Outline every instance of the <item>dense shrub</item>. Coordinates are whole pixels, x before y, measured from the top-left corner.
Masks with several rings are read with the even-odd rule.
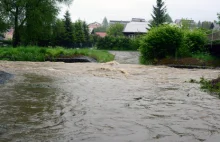
[[[135,39],[131,39],[123,36],[117,37],[109,36],[105,36],[107,37],[101,38],[99,39],[97,43],[97,49],[115,50],[137,50],[139,47],[139,38]]]
[[[184,46],[186,46],[186,50],[188,48],[191,53],[199,52],[203,52],[207,50],[205,48],[205,44],[206,44],[208,40],[206,35],[203,31],[199,30],[195,30],[191,31],[187,30],[189,31],[184,31]]]
[[[159,59],[167,57],[174,57],[176,54],[179,48],[182,46],[183,42],[183,33],[180,28],[172,26],[166,25],[158,27],[156,27],[151,29],[146,36],[143,37],[140,44],[141,57],[140,58],[141,63],[145,64],[148,63],[152,63],[155,59]]]
[[[204,31],[196,29],[194,30],[184,30],[174,26],[164,25],[163,25],[159,27],[152,28],[145,37],[143,37],[140,44],[141,56],[140,60],[142,64],[151,63],[158,60],[156,59],[160,59],[169,57],[173,58],[186,57],[191,57],[195,54],[200,53],[198,54],[205,53],[208,51],[206,47],[205,46],[208,40],[206,35]]]

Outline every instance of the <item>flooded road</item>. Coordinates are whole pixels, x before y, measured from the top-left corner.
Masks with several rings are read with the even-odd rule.
[[[74,64],[56,63],[6,62],[0,61],[0,70],[14,75],[14,77],[0,85],[0,142],[27,142],[31,141],[60,142],[161,142],[219,142],[220,138],[220,100],[214,96],[200,90],[200,84],[187,83],[191,79],[199,80],[202,77],[210,79],[219,77],[220,70],[189,69],[178,69],[159,66],[149,66],[117,64],[113,62],[104,64],[88,63],[83,64],[79,63]]]

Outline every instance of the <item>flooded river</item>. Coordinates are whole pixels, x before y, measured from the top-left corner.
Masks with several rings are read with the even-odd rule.
[[[198,80],[202,77],[209,79],[216,78],[220,74],[220,70],[198,69],[178,69],[161,66],[147,66],[110,63],[103,64],[89,63],[82,64],[52,63],[10,62],[0,61],[0,70],[14,75],[0,86],[0,141],[3,142],[86,142],[189,142],[220,142],[220,100],[214,96],[200,90],[200,85],[189,83],[190,79]]]

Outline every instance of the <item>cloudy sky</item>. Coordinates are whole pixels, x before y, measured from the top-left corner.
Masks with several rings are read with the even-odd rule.
[[[106,16],[108,20],[131,20],[131,18],[143,18],[147,20],[151,20],[152,6],[156,4],[156,0],[75,0],[69,7],[65,6],[62,6],[59,17],[62,18],[66,10],[70,10],[72,20],[74,21],[78,19],[84,20],[90,23],[95,21],[102,22],[103,18]],[[198,22],[199,20],[204,21],[212,21],[217,20],[217,13],[220,12],[219,5],[220,7],[220,0],[165,0],[165,5],[166,3],[168,13],[169,13],[173,20],[178,19],[185,18],[192,19]]]

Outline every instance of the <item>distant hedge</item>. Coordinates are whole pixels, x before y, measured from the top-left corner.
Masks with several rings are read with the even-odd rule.
[[[101,38],[99,39],[96,46],[97,46],[97,49],[114,50],[138,50],[139,46],[139,42],[140,38],[132,39],[122,36],[119,37],[107,36],[103,38]]]

